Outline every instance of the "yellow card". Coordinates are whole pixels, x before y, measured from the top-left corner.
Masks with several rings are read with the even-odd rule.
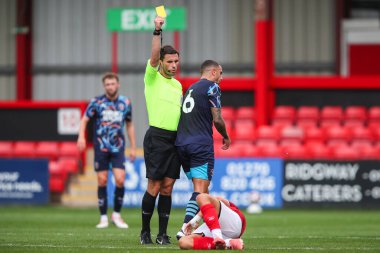
[[[164,18],[167,16],[164,6],[165,5],[163,5],[156,7],[156,10],[157,16]]]

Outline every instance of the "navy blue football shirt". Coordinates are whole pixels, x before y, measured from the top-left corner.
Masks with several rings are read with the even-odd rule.
[[[211,110],[212,107],[221,108],[221,92],[219,86],[215,83],[206,79],[201,79],[188,88],[184,96],[179,124],[177,132],[176,146],[183,146],[189,144],[199,144],[212,145],[213,143],[212,131],[213,121]]]

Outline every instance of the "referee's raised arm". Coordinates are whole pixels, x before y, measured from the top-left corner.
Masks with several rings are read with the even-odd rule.
[[[150,60],[150,63],[152,67],[157,67],[159,63],[160,58],[161,40],[162,25],[164,24],[164,19],[161,17],[157,16],[154,21],[155,25],[155,29],[153,33],[152,44],[152,48]]]

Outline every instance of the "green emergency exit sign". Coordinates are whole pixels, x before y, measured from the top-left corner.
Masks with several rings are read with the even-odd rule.
[[[156,16],[155,8],[153,7],[151,8],[113,8],[107,10],[107,29],[112,32],[129,31],[150,31],[154,30],[154,20]],[[186,8],[165,8],[167,15],[163,29],[167,31],[178,31],[186,29]]]

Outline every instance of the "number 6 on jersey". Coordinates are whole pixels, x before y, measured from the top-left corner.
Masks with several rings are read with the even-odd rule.
[[[195,101],[194,100],[191,96],[191,94],[193,90],[191,89],[186,97],[184,101],[182,109],[184,113],[190,113],[193,109],[195,105]]]

